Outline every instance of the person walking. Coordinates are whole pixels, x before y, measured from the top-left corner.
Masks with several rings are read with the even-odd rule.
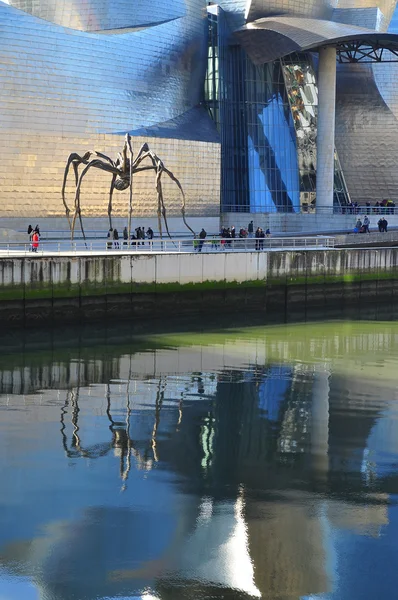
[[[226,244],[226,246],[230,247],[232,242],[231,239],[232,239],[231,232],[230,228],[227,228],[225,232]]]
[[[119,241],[119,237],[118,230],[115,228],[113,232],[114,245],[115,249],[120,249]]]
[[[123,246],[126,247],[127,247],[128,243],[128,230],[126,225],[123,230]]]
[[[254,227],[253,220],[248,224],[248,228],[247,229],[249,238],[253,238],[254,231]]]
[[[154,233],[151,227],[148,227],[147,230],[147,234],[146,234],[149,241],[149,246],[152,250],[152,245],[153,245],[152,241],[154,236]]]
[[[40,240],[39,232],[36,230],[35,229],[32,235],[32,252],[37,252],[37,251],[39,247],[39,238]]]
[[[30,245],[32,241],[33,229],[33,228],[30,223],[27,230],[27,231],[29,238],[29,239]],[[31,250],[32,252],[32,245],[29,246],[29,247],[30,252]]]
[[[255,249],[258,250],[259,250],[259,246],[260,232],[260,227],[257,227],[255,234]]]
[[[264,242],[265,234],[262,228],[260,228],[259,237],[259,250],[263,250],[264,248]]]
[[[207,235],[207,234],[203,227],[199,235],[200,240],[199,238],[198,252],[201,252],[203,247],[204,241]]]
[[[113,229],[111,226],[107,234],[108,241],[107,242],[107,248],[108,250],[112,249],[113,241]]]
[[[363,222],[364,233],[370,233],[369,229],[370,223],[370,221],[367,215],[365,215]]]

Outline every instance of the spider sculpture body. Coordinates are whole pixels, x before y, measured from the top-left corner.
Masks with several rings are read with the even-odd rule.
[[[129,188],[130,192],[128,215],[128,239],[130,239],[131,227],[131,220],[133,209],[133,176],[139,172],[153,170],[156,176],[155,182],[157,195],[157,212],[160,237],[162,237],[162,216],[167,233],[170,237],[167,220],[161,180],[163,173],[167,174],[170,179],[175,182],[181,193],[182,198],[181,209],[183,221],[187,228],[195,235],[195,233],[188,224],[185,217],[185,195],[179,180],[165,167],[163,162],[149,147],[146,142],[134,158],[130,135],[126,134],[123,150],[114,161],[105,154],[95,151],[90,151],[81,156],[75,153],[70,154],[65,169],[62,190],[62,198],[71,232],[71,239],[73,239],[77,217],[79,218],[82,234],[85,240],[85,234],[82,220],[80,196],[82,183],[84,177],[90,168],[96,168],[110,173],[112,177],[109,196],[108,209],[109,226],[112,227],[112,199],[114,190],[122,191]],[[69,171],[71,164],[74,171],[76,188],[73,213],[66,202],[65,191]],[[81,164],[84,168],[79,171]]]

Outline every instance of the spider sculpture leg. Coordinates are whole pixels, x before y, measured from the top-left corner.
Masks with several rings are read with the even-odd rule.
[[[156,182],[157,198],[158,204],[157,209],[158,225],[160,237],[162,239],[162,223],[161,218],[163,217],[168,235],[171,240],[171,236],[168,227],[165,209],[163,199],[163,195],[160,177],[161,177],[161,173],[160,169],[162,164],[157,155],[150,150],[148,144],[145,143],[141,148],[134,162],[134,172],[137,172],[148,169],[154,169],[156,172]],[[152,167],[139,167],[140,163],[147,158],[151,159]]]
[[[196,235],[192,228],[189,226],[186,220],[185,215],[185,211],[186,201],[185,194],[182,187],[180,182],[179,181],[174,175],[174,174],[165,167],[163,165],[163,171],[169,176],[172,181],[174,181],[180,190],[182,196],[181,209],[182,218],[185,225],[192,233],[194,236]]]
[[[131,141],[131,137],[128,133],[126,136],[126,141],[129,151],[130,155],[129,170],[129,200],[128,223],[128,241],[130,240],[131,230],[131,224],[133,205],[132,207],[133,199],[133,164],[134,156]]]
[[[153,166],[156,170],[157,174],[158,207],[158,222],[160,217],[160,213],[162,213],[165,224],[169,237],[171,237],[168,231],[168,227],[166,215],[166,210],[164,204],[164,199],[161,184],[158,189],[158,176],[159,180],[164,171],[169,176],[171,180],[175,182],[180,191],[182,196],[181,209],[182,218],[185,225],[195,237],[195,233],[193,230],[188,224],[186,220],[185,213],[186,200],[184,192],[180,182],[169,169],[165,168],[163,161],[153,152],[149,148],[148,144],[144,144],[140,150],[134,163],[136,167],[146,158],[149,157]],[[136,172],[141,169],[136,168]],[[159,194],[159,189],[160,191],[160,197]]]
[[[113,174],[112,180],[110,188],[109,202],[108,205],[108,211],[109,227],[112,228],[112,220],[111,216],[112,210],[112,202],[113,192],[115,187],[115,183],[117,175]]]
[[[119,172],[118,168],[111,164],[103,162],[103,160],[97,158],[90,161],[81,172],[76,188],[75,201],[75,210],[74,215],[72,220],[71,231],[71,239],[73,239],[76,220],[78,215],[80,223],[83,237],[85,240],[85,235],[83,227],[81,215],[80,196],[80,191],[82,182],[84,177],[90,168],[92,167],[109,172],[117,176]]]
[[[161,178],[163,171],[161,167],[162,166],[159,166],[156,178],[156,184],[158,195],[158,200],[160,204],[161,210],[161,214],[162,214],[166,230],[169,237],[170,239],[171,237],[168,226],[166,215],[166,209],[164,204],[164,200],[162,187]]]
[[[75,183],[77,186],[78,178],[78,166],[81,164],[88,164],[90,157],[95,153],[91,152],[88,152],[81,156],[76,153],[72,153],[68,158],[64,173],[63,183],[61,192],[62,196],[62,200],[64,205],[66,214],[70,226],[71,228],[70,213],[70,209],[66,201],[65,196],[65,191],[67,180],[68,175],[71,164],[74,170],[75,176]]]
[[[149,147],[147,143],[144,143],[138,152],[136,157],[133,163],[133,167],[136,167],[140,163],[148,156],[150,156],[150,152]],[[129,146],[131,147],[131,137],[128,141]]]
[[[71,164],[74,170],[75,178],[75,185],[78,186],[79,173],[78,169],[81,164],[88,165],[92,159],[92,157],[97,157],[102,159],[108,163],[113,166],[113,161],[107,156],[99,152],[95,151],[88,151],[82,156],[76,153],[72,153],[68,158],[64,173],[63,183],[62,190],[62,199],[65,209],[66,215],[71,229],[72,225],[70,218],[70,209],[66,201],[65,195],[65,191],[67,180],[68,175]]]
[[[158,227],[159,231],[160,239],[162,239],[162,229],[161,210],[161,203],[159,193],[157,195],[158,204],[157,209]]]

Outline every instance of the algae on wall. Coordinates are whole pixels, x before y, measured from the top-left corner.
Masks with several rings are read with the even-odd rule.
[[[0,301],[100,296],[123,294],[180,292],[178,291],[244,288],[267,286],[295,286],[395,279],[397,271],[398,248],[368,248],[332,250],[294,250],[263,252],[229,252],[217,251],[205,253],[122,254],[122,253],[80,256],[33,256],[0,259]]]

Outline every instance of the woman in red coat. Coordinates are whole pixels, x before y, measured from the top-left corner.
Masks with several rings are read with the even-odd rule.
[[[37,252],[37,250],[39,246],[39,234],[36,230],[33,232],[32,239],[32,252]]]

